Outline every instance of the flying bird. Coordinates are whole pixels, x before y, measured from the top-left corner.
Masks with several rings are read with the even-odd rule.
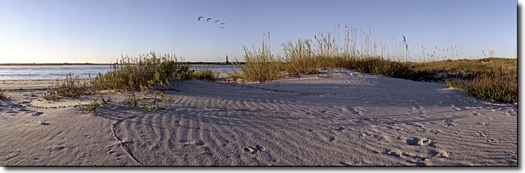
[[[199,18],[198,16],[198,21],[201,21],[199,20],[205,17],[201,16]]]
[[[215,23],[221,22],[220,21],[220,20],[216,20]]]
[[[220,25],[224,25],[226,23],[222,22],[224,23],[220,23]]]
[[[208,22],[213,18],[207,18],[207,22]]]
[[[220,27],[220,29],[224,29],[226,27]]]

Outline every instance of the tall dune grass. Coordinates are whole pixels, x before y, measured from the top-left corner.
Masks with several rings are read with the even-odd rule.
[[[313,39],[300,39],[296,41],[290,41],[283,44],[284,58],[279,58],[271,54],[269,47],[269,40],[263,40],[262,48],[250,50],[244,47],[246,64],[242,69],[244,79],[250,81],[264,82],[285,77],[297,77],[304,75],[319,73],[320,69],[333,68],[348,68],[360,72],[414,80],[447,80],[447,84],[464,90],[468,93],[478,98],[495,100],[507,102],[517,102],[517,60],[513,59],[489,58],[478,60],[449,60],[437,61],[441,58],[452,58],[448,55],[454,55],[458,56],[462,54],[456,46],[441,50],[437,47],[438,54],[432,54],[424,51],[424,60],[433,60],[429,62],[408,62],[409,48],[407,37],[403,36],[403,41],[397,47],[401,50],[387,50],[386,46],[374,40],[370,31],[366,32],[353,28],[345,27],[344,37],[341,42],[338,32],[321,34]],[[446,74],[444,78],[436,77],[440,72]]]
[[[264,39],[262,43],[261,48],[257,49],[253,47],[251,50],[244,46],[245,58],[245,65],[241,69],[243,73],[245,80],[252,81],[264,82],[273,80],[281,78],[281,69],[282,63],[281,59],[271,54],[270,40],[270,36],[268,32],[268,37]]]
[[[113,65],[110,71],[103,75],[98,75],[92,82],[93,87],[99,90],[106,90],[129,91],[139,90],[141,85],[146,85],[150,83],[152,79],[159,78],[151,85],[163,85],[167,84],[169,79],[174,79],[178,80],[183,79],[190,79],[192,71],[189,69],[189,65],[180,63],[174,55],[165,54],[159,56],[154,52],[150,52],[152,53],[139,55],[138,57],[123,56],[119,62]]]
[[[178,62],[178,59],[173,55],[164,54],[159,56],[154,52],[150,52],[152,53],[140,55],[137,57],[124,56],[117,64],[113,65],[112,69],[107,73],[98,75],[91,83],[96,90],[113,90],[126,92],[128,96],[128,101],[131,107],[145,107],[149,111],[156,109],[162,109],[166,108],[167,104],[174,100],[166,95],[158,89],[160,88],[171,89],[171,84],[169,80],[178,80],[191,79],[193,71],[189,69],[189,65]]]
[[[213,71],[211,71],[207,66],[205,69],[193,72],[192,74],[192,78],[194,79],[203,80],[208,80],[213,81],[217,80],[218,77],[215,75]]]

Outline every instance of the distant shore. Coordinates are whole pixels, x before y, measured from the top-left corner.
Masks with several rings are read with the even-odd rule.
[[[118,64],[116,63],[0,63],[0,66],[40,66],[59,65],[109,65]],[[181,62],[181,64],[193,64],[212,65],[241,65],[246,63],[244,62],[226,63],[224,62]]]

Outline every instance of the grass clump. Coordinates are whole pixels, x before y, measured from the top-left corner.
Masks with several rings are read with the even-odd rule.
[[[96,100],[92,101],[91,103],[81,106],[82,111],[85,113],[89,113],[93,112],[98,108],[100,107],[100,103]]]
[[[447,80],[447,85],[453,87],[458,88],[463,90],[469,94],[475,97],[485,99],[489,99],[504,102],[518,102],[518,87],[517,68],[505,68],[503,65],[499,68],[493,68],[483,69],[483,72],[478,72],[474,74],[474,77],[465,79],[458,77]]]
[[[203,70],[196,71],[192,73],[193,79],[204,80],[216,81],[217,80],[217,76],[212,71],[207,68]]]
[[[402,78],[406,78],[410,79],[415,78],[415,74],[412,69],[411,69],[406,65],[400,62],[381,58],[379,57],[369,57],[365,58],[353,58],[349,59],[347,64],[343,67],[353,69],[359,72],[368,73],[378,75],[382,75],[390,77]]]
[[[244,45],[245,59],[245,65],[241,68],[242,70],[244,79],[250,81],[256,81],[261,83],[281,78],[281,65],[282,63],[280,59],[271,54],[271,48],[269,43],[270,37],[268,33],[268,40],[263,40],[262,44],[262,48],[258,49],[253,48],[250,50]]]
[[[54,86],[50,87],[50,89],[48,93],[44,94],[44,99],[48,100],[49,101],[58,101],[62,98],[71,98],[75,99],[78,98],[83,95],[89,94],[93,93],[89,90],[88,86],[88,82],[79,78],[79,76],[75,76],[74,78],[70,72],[63,81],[57,81]]]
[[[139,90],[141,85],[145,85],[152,79],[154,79],[156,74],[158,75],[158,79],[155,84],[159,84],[159,85],[167,83],[169,79],[174,79],[178,80],[191,78],[191,70],[189,70],[189,65],[180,63],[174,55],[163,55],[159,56],[154,52],[147,54],[139,55],[139,57],[133,57],[125,56],[117,63],[113,65],[110,71],[103,75],[99,75],[94,79],[92,83],[95,88],[99,90],[109,90],[124,91]]]
[[[124,92],[128,95],[128,101],[131,107],[144,107],[149,110],[158,109],[163,109],[166,107],[162,104],[172,102],[172,99],[164,94],[161,90],[172,90],[170,80],[182,80],[191,79],[193,71],[189,69],[189,65],[179,62],[174,55],[158,55],[154,52],[147,54],[139,55],[139,57],[134,57],[124,56],[118,63],[113,65],[112,69],[107,73],[103,75],[98,75],[92,82],[93,87],[98,90],[112,90]]]
[[[270,53],[269,36],[267,40],[263,39],[262,48],[249,50],[244,46],[246,64],[242,68],[242,74],[234,73],[235,82],[239,76],[248,81],[264,82],[285,77],[299,77],[303,75],[318,74],[321,69],[334,68],[348,68],[359,72],[420,81],[446,81],[447,85],[462,89],[473,96],[482,99],[488,99],[506,102],[517,102],[518,85],[517,72],[517,59],[487,58],[476,60],[447,60],[435,61],[434,56],[424,52],[425,56],[430,56],[434,62],[409,62],[409,46],[405,35],[399,49],[389,53],[385,46],[373,42],[369,32],[365,37],[358,37],[362,30],[353,29],[346,27],[345,37],[341,43],[338,33],[322,34],[314,39],[300,39],[294,42],[290,41],[283,45],[284,58],[278,58]],[[450,48],[458,55],[460,55],[456,47]],[[442,54],[438,57],[447,57]]]
[[[131,107],[145,107],[149,111],[156,109],[165,109],[168,103],[174,102],[172,98],[167,96],[156,87],[160,84],[164,85],[166,88],[170,88],[169,83],[163,83],[158,72],[154,72],[154,78],[148,81],[146,85],[140,84],[139,86],[140,92],[138,95],[135,90],[130,90],[126,91],[128,95],[128,100]],[[163,102],[166,106],[161,105]]]

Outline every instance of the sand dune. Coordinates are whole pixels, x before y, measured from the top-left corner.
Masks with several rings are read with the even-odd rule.
[[[17,90],[16,81],[0,87],[8,90],[7,94],[12,100],[0,101],[0,166],[44,165],[73,166],[81,165],[148,166],[517,166],[518,159],[517,130],[517,106],[513,104],[498,104],[476,99],[461,92],[438,83],[420,82],[376,76],[344,70],[324,74],[279,80],[261,84],[239,84],[199,81],[186,81],[175,84],[180,92],[168,90],[167,94],[175,100],[166,110],[148,112],[143,109],[126,107],[123,95],[113,95],[114,102],[104,105],[92,114],[83,114],[76,105],[86,102],[96,96],[88,96],[79,100],[70,100],[59,103],[47,103],[39,99],[44,91]]]

